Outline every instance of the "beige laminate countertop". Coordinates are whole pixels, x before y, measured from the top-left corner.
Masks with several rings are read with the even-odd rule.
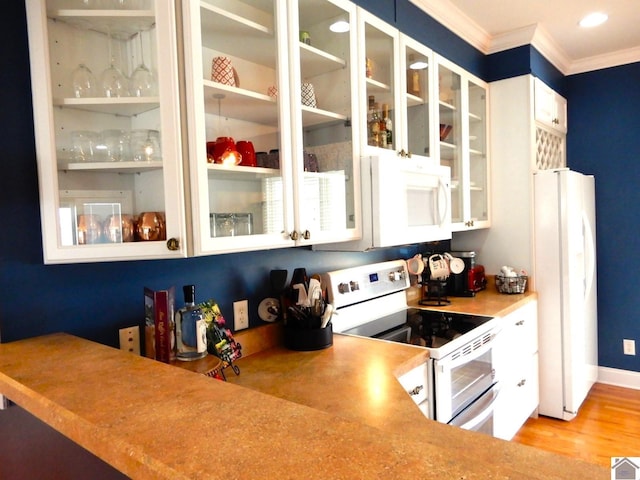
[[[607,469],[426,420],[394,377],[424,359],[424,349],[336,334],[332,348],[314,352],[290,352],[278,347],[240,359],[241,376],[227,375],[231,382],[246,383],[250,388],[223,382],[69,335],[55,334],[0,345],[0,392],[25,409],[132,478],[149,479],[376,479],[380,478],[443,479],[541,479],[610,478]]]

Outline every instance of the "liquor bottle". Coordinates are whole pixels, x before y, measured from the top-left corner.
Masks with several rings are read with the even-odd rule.
[[[379,110],[379,106],[380,105],[376,104],[377,117],[379,122],[378,133],[378,146],[381,148],[387,148],[387,144],[386,123],[381,110]]]
[[[389,114],[389,104],[383,104],[383,119],[385,126],[385,131],[386,137],[385,144],[387,149],[393,149],[393,127],[391,118]]]
[[[195,304],[195,285],[188,285],[183,286],[184,300],[185,305],[175,313],[176,343],[177,348],[176,359],[184,361],[190,361],[202,358],[207,355],[207,348],[206,325],[202,311]]]
[[[368,98],[369,108],[367,116],[368,128],[368,145],[379,147],[380,145],[380,117],[378,111],[378,105],[375,101],[375,97],[371,94]]]

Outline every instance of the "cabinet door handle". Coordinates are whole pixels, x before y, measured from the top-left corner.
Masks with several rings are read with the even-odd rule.
[[[474,220],[470,220],[466,222],[465,221],[465,225],[468,227],[473,227],[474,225]]]
[[[524,320],[520,320],[515,323],[516,326],[520,326],[524,325],[525,321]]]
[[[518,382],[517,386],[520,387],[524,386],[526,382],[526,379],[523,379],[519,382]]]
[[[408,393],[412,396],[418,395],[419,393],[424,387],[423,385],[419,385],[408,391]]]

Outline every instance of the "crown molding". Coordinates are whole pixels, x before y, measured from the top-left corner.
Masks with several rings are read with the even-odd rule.
[[[460,9],[447,0],[409,0],[415,5],[445,27],[474,47],[486,55],[489,49],[491,42],[491,36]]]
[[[634,63],[640,62],[640,47],[636,47],[624,50],[609,54],[599,55],[585,58],[573,61],[566,75],[576,74]]]
[[[492,37],[461,10],[448,0],[409,0],[415,5],[438,22],[468,43],[486,55],[526,45],[532,45],[552,64],[564,75],[580,73],[632,63],[640,62],[640,47],[636,47],[626,50],[579,59],[571,59],[544,28],[538,24],[530,25]]]

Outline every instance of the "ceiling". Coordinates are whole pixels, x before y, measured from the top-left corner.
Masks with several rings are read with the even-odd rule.
[[[481,51],[488,54],[531,43],[565,75],[640,61],[640,6],[638,0],[422,0],[410,0],[435,19],[452,30]],[[578,26],[579,20],[587,14],[597,11],[607,13],[610,19],[601,26],[587,29]]]

